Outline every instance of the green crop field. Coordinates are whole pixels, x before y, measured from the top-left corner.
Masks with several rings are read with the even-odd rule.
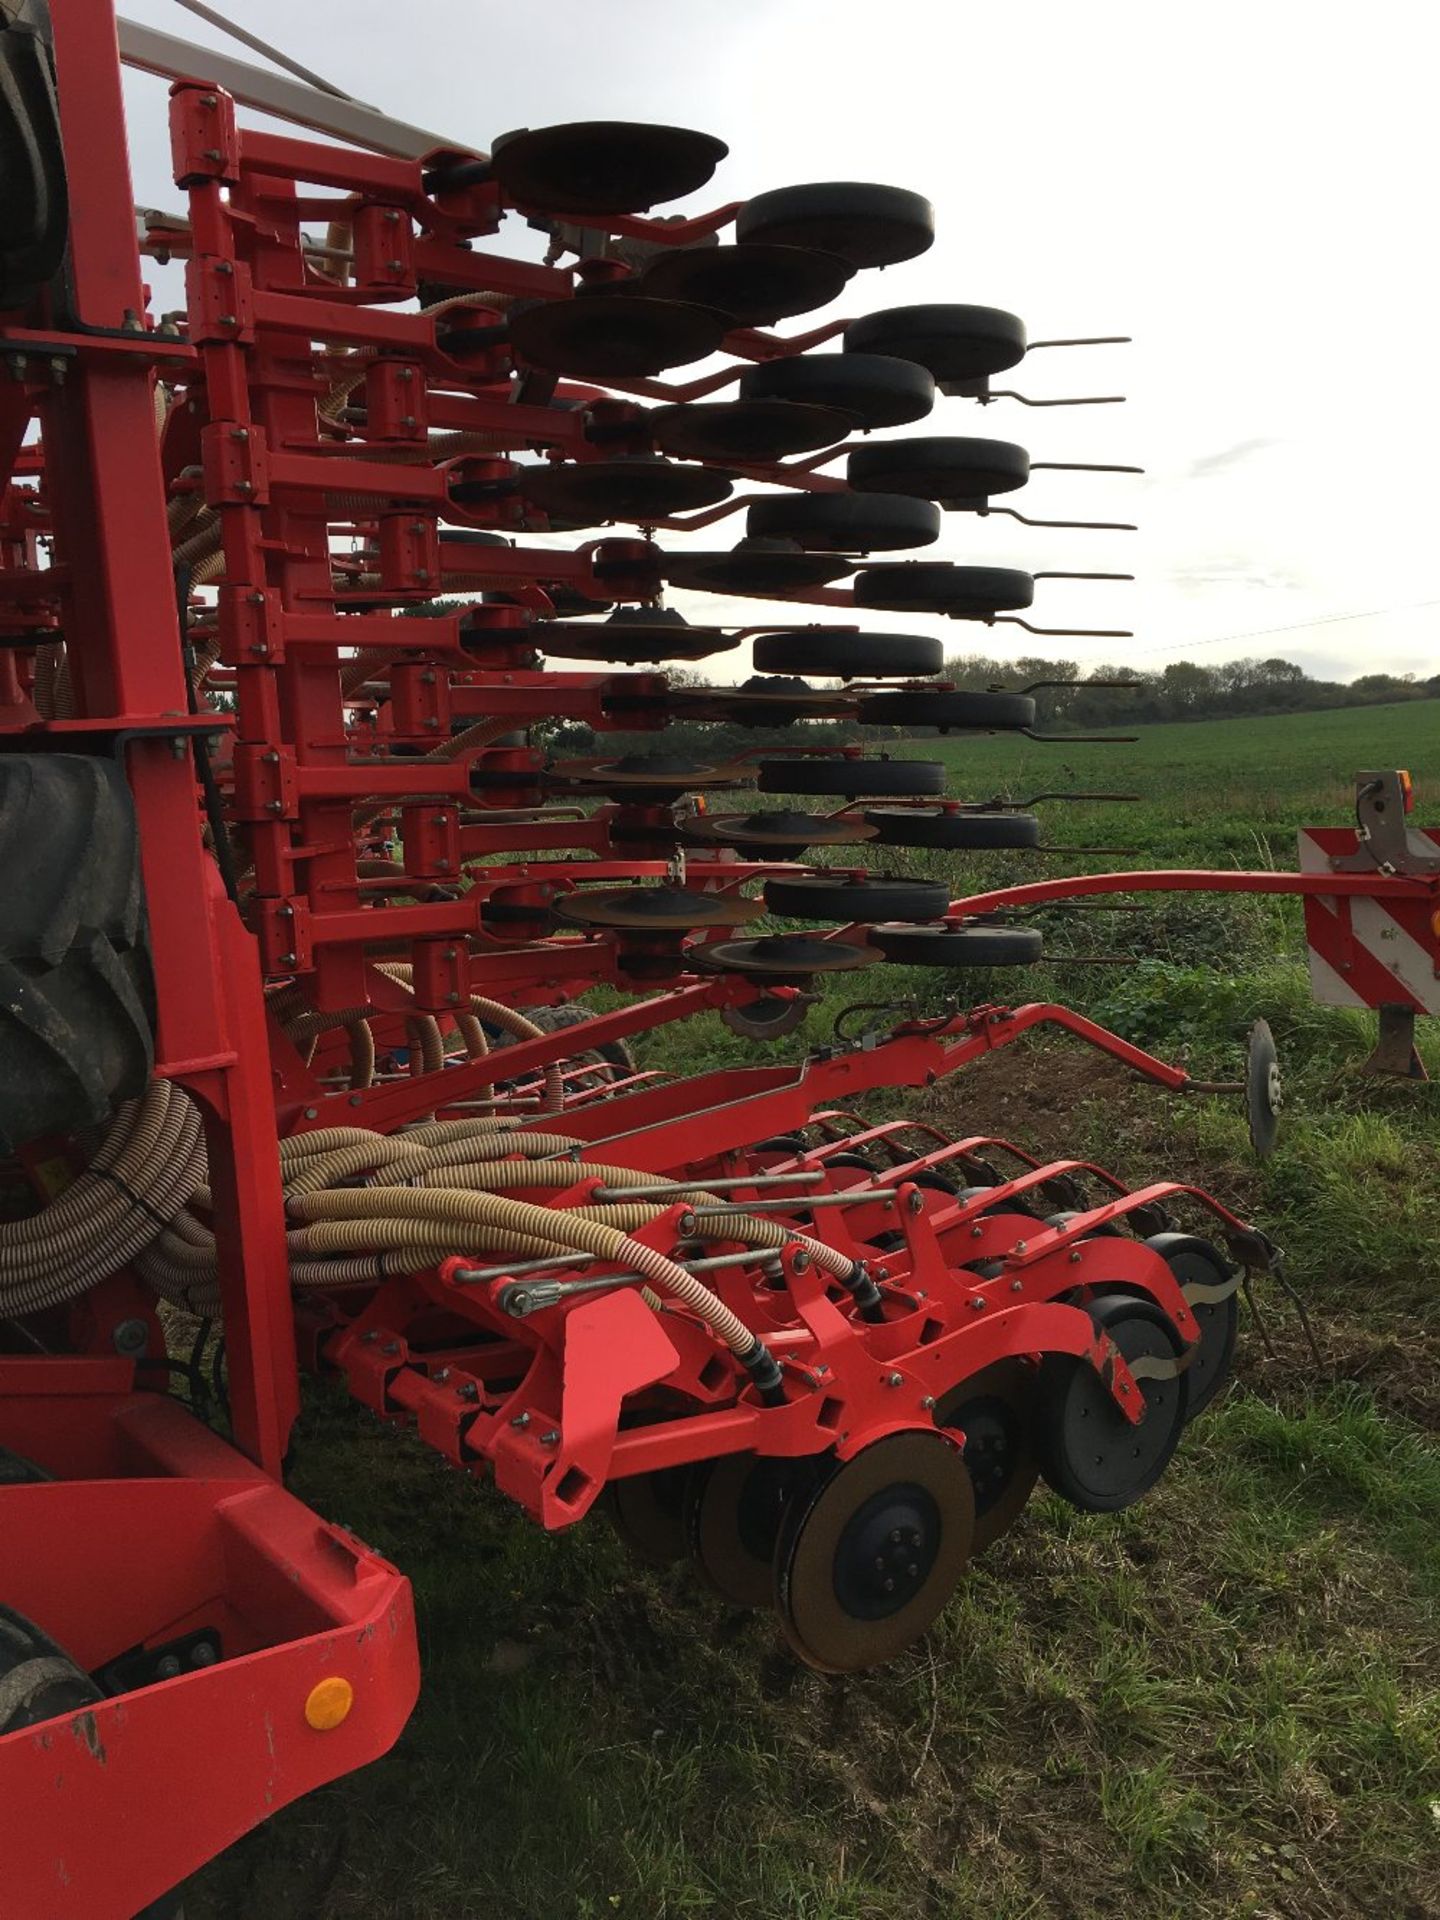
[[[1044,1490],[969,1580],[927,1643],[885,1671],[828,1679],[795,1666],[769,1620],[729,1610],[683,1569],[641,1569],[595,1517],[568,1535],[543,1537],[496,1495],[322,1389],[297,1436],[296,1491],[391,1555],[415,1580],[426,1679],[419,1712],[391,1757],[286,1811],[204,1872],[186,1899],[193,1920],[1084,1920],[1117,1911],[1200,1920],[1436,1920],[1440,1892],[1440,1086],[1364,1076],[1371,1021],[1310,1003],[1294,906],[1244,898],[1170,897],[1131,912],[1047,916],[1053,960],[1023,976],[987,975],[972,984],[985,998],[1063,998],[1208,1078],[1233,1077],[1250,1020],[1271,1020],[1288,1076],[1283,1138],[1272,1161],[1255,1164],[1234,1101],[1169,1097],[1060,1041],[1017,1048],[928,1091],[873,1103],[1107,1165],[1135,1184],[1161,1174],[1199,1181],[1256,1219],[1289,1253],[1288,1280],[1308,1308],[1320,1352],[1306,1345],[1293,1299],[1261,1281],[1232,1386],[1194,1426],[1157,1492],[1123,1515],[1081,1516]],[[1098,787],[1140,795],[1133,806],[1042,807],[1057,854],[944,863],[958,892],[1012,877],[1116,865],[1291,865],[1294,827],[1349,820],[1355,769],[1406,763],[1417,777],[1421,819],[1440,820],[1440,702],[1149,729],[1133,747],[1047,746],[1003,739],[904,743],[897,752],[945,756],[961,798]],[[821,998],[791,1052],[829,1040],[832,1017],[849,999],[940,1002],[955,979],[880,968]],[[687,1070],[754,1056],[709,1017],[643,1043],[644,1064]],[[1133,858],[1065,853],[1065,845],[1135,849]]]

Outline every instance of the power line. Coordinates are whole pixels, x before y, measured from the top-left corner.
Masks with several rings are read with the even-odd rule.
[[[1133,650],[1138,655],[1188,651],[1192,649],[1232,643],[1252,638],[1303,630],[1324,625],[1344,623],[1362,619],[1385,617],[1403,612],[1440,605],[1440,598],[1370,610],[1322,617],[1311,620],[1170,645]]]

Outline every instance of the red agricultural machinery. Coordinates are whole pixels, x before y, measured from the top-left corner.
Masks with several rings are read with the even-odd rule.
[[[706,186],[726,148],[687,129],[602,122],[517,131],[477,153],[306,83],[115,20],[110,0],[30,1],[0,21],[0,420],[7,480],[0,509],[0,1154],[0,1814],[7,1916],[173,1913],[180,1881],[275,1809],[385,1751],[406,1721],[419,1678],[408,1582],[281,1484],[303,1374],[323,1373],[554,1529],[600,1505],[641,1556],[693,1559],[725,1600],[773,1608],[797,1656],[830,1673],[877,1664],[925,1632],[973,1555],[1015,1520],[1040,1474],[1083,1509],[1120,1509],[1149,1488],[1230,1367],[1242,1270],[1273,1266],[1268,1240],[1205,1193],[1161,1179],[1133,1191],[1102,1169],[855,1108],[873,1094],[923,1086],[1040,1027],[1060,1028],[1172,1090],[1190,1078],[1059,1005],[967,1006],[842,1042],[797,1066],[761,1064],[679,1080],[635,1069],[629,1038],[709,1009],[758,1045],[794,1030],[824,976],[889,963],[960,975],[1038,958],[1024,887],[956,903],[938,882],[888,872],[895,851],[1035,846],[1033,814],[947,798],[940,763],[839,738],[829,722],[1037,734],[1034,696],[948,686],[937,638],[864,626],[871,612],[1021,620],[1043,573],[869,558],[933,543],[944,511],[989,515],[1042,464],[1008,441],[856,434],[913,425],[944,395],[989,403],[1035,344],[1012,315],[974,306],[856,307],[859,276],[929,247],[931,208],[913,192],[847,183],[789,187],[691,218],[651,210]],[[1425,1007],[1434,982],[1436,862],[1404,827],[1395,777],[1373,777],[1360,830],[1303,875],[1127,874],[1038,883],[1038,894],[1163,885],[1297,890],[1342,930],[1331,972],[1370,1005]],[[177,212],[134,209],[121,98],[121,59],[169,76]],[[667,675],[737,644],[724,595],[795,606],[794,622],[761,629],[743,687]],[[1369,978],[1351,915],[1363,896],[1430,957],[1429,982]],[[686,758],[657,738],[677,721],[775,727],[775,749]],[[568,756],[545,746],[557,720],[657,739],[655,752]],[[184,263],[184,311],[154,312],[145,262]],[[547,236],[543,262],[487,245],[516,216]],[[745,509],[739,542],[704,550],[677,537]],[[706,625],[663,605],[668,585],[717,596]],[[783,338],[768,329],[839,299],[850,314]],[[300,125],[294,136],[239,126],[237,102]]]

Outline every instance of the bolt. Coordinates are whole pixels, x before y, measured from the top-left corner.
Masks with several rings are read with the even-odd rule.
[[[237,325],[237,317],[233,314],[223,314],[218,316],[218,324],[225,327],[233,327]]]
[[[903,1375],[897,1371],[892,1371],[886,1378],[886,1385],[892,1388],[899,1387],[903,1382]]]
[[[215,109],[218,105],[218,97],[212,93],[200,95],[199,104],[206,109]]]
[[[401,416],[399,424],[404,428],[409,429],[413,429],[417,424],[416,416],[412,414]]]
[[[983,1237],[983,1228],[978,1224],[972,1227],[970,1237],[975,1238]]]
[[[438,1384],[443,1384],[449,1379],[451,1371],[447,1366],[436,1371],[433,1377],[434,1381]]]
[[[278,750],[272,748],[266,751],[261,757],[263,764],[274,765],[279,763],[280,756]]]
[[[974,1296],[971,1301],[971,1305],[972,1311],[979,1312],[984,1310],[986,1302],[981,1296]]]
[[[1128,1382],[1119,1382],[1119,1389],[1122,1396],[1128,1395],[1130,1391],[1130,1386]]]
[[[266,656],[269,652],[268,644],[264,642],[256,642],[251,644],[249,651],[253,654],[259,656]]]
[[[513,1428],[524,1430],[530,1423],[532,1414],[526,1411],[518,1414],[512,1418],[510,1423]]]
[[[219,1657],[217,1648],[209,1641],[202,1641],[192,1648],[190,1656],[192,1665],[203,1668],[215,1664]]]
[[[909,1195],[907,1204],[909,1211],[913,1214],[919,1214],[923,1208],[923,1197],[917,1189]]]
[[[314,1107],[307,1107],[304,1111],[304,1117],[308,1120],[312,1120],[318,1118],[318,1109]]]
[[[900,1544],[902,1537],[900,1529],[893,1529],[890,1533],[889,1537],[891,1544]]]
[[[414,377],[414,368],[407,366],[403,366],[397,370],[397,378],[402,382],[408,383],[413,381]]]
[[[472,1381],[466,1383],[456,1390],[459,1397],[468,1402],[479,1401],[479,1389],[477,1384]]]
[[[355,1093],[350,1095],[347,1104],[353,1108],[363,1105],[361,1094]]]
[[[1080,1263],[1082,1256],[1078,1248],[1071,1251],[1069,1255],[1069,1262],[1072,1264]]]
[[[369,1344],[376,1342],[379,1337],[378,1330],[370,1329],[365,1332],[361,1337],[362,1343]]]
[[[148,1344],[149,1332],[146,1322],[138,1318],[127,1318],[117,1323],[112,1333],[112,1344],[116,1351],[122,1355],[133,1356],[142,1353]]]
[[[278,964],[282,967],[293,967],[296,963],[297,957],[294,952],[280,954]]]
[[[161,1679],[168,1679],[178,1676],[181,1671],[181,1663],[178,1657],[173,1654],[167,1654],[157,1661],[156,1668],[157,1677]]]
[[[397,223],[400,217],[398,210],[391,208],[383,209],[382,217],[385,222],[391,224]]]
[[[811,1256],[801,1248],[793,1257],[792,1266],[794,1271],[802,1273],[808,1270],[811,1263]]]
[[[231,430],[230,436],[233,441],[239,443],[247,443],[250,437],[249,430],[243,427],[239,427]]]
[[[223,158],[222,150],[215,148],[202,150],[202,157],[211,162],[217,164],[222,162]]]
[[[936,1403],[935,1397],[926,1395],[921,1400],[920,1405],[923,1410],[930,1411],[935,1407]]]
[[[1010,1292],[1017,1295],[1023,1291],[1023,1281],[1016,1279],[1010,1283]]]
[[[1027,1241],[1021,1240],[1016,1243],[1014,1250],[1015,1253],[1024,1253],[1027,1249]]]

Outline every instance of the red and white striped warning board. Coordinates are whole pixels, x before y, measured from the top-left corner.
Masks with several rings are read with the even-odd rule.
[[[1313,997],[1322,1004],[1375,1008],[1387,1005],[1407,1007],[1419,1013],[1440,1014],[1440,918],[1434,899],[1373,899],[1360,896],[1307,895],[1303,903]],[[1355,854],[1360,840],[1355,828],[1311,828],[1299,832],[1299,860],[1301,872],[1329,873],[1332,857]],[[1407,830],[1407,839],[1413,851],[1433,858],[1440,845],[1440,828]]]

